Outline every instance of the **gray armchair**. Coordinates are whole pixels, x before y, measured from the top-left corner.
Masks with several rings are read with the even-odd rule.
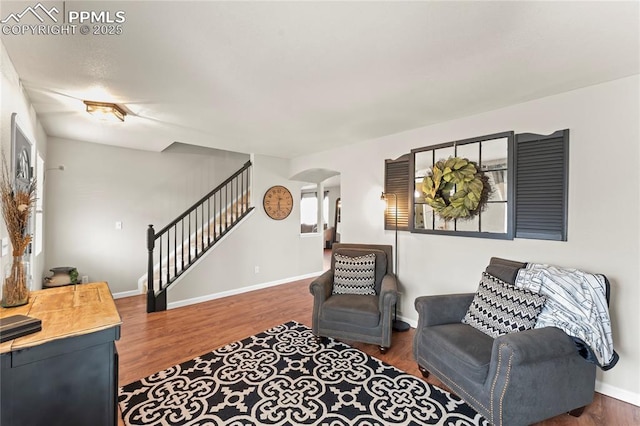
[[[323,337],[331,337],[342,339],[374,344],[378,345],[381,353],[385,353],[391,344],[393,309],[397,300],[397,283],[396,278],[392,271],[392,247],[388,245],[381,245],[334,243],[332,249],[331,268],[310,284],[310,291],[314,298],[312,321],[313,334],[319,339]],[[333,294],[335,259],[335,253],[350,257],[356,257],[375,253],[375,295]]]
[[[468,325],[461,322],[474,297],[474,293],[418,297],[414,304],[419,314],[419,320],[414,339],[414,355],[420,370],[425,378],[431,372],[477,411],[494,425],[514,426],[531,424],[564,413],[579,416],[583,410],[593,399],[596,373],[596,366],[580,356],[572,339],[560,329],[553,327],[526,330],[493,338]],[[518,269],[526,264],[493,258],[486,272],[512,284]]]

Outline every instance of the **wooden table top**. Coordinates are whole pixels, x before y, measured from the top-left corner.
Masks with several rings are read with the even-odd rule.
[[[9,308],[0,308],[0,318],[21,314],[40,319],[42,323],[42,331],[4,342],[0,344],[0,353],[5,353],[38,345],[59,339],[86,334],[118,326],[122,323],[107,283],[102,281],[97,283],[81,284],[40,290],[31,292],[28,304],[19,307]]]

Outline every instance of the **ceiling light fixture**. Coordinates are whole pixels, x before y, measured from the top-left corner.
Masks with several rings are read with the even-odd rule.
[[[86,111],[99,119],[103,120],[114,121],[120,121],[124,122],[124,120],[126,113],[122,108],[117,105],[113,103],[98,102],[88,101],[83,101],[86,106]]]

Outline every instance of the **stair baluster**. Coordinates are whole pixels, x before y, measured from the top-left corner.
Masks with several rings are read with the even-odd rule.
[[[212,247],[252,210],[250,199],[250,174],[251,162],[247,162],[244,166],[158,232],[155,232],[153,225],[149,225],[147,232],[148,265],[147,270],[147,312],[166,311],[166,290],[207,251]],[[180,238],[177,237],[180,229]]]

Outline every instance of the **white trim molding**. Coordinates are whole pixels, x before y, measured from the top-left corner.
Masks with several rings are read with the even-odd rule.
[[[417,328],[417,324],[418,324],[417,320],[407,318],[401,315],[398,315],[397,318],[398,319],[408,323],[413,329]]]
[[[112,294],[113,298],[116,299],[134,296],[137,296],[141,294],[138,290],[134,290],[130,291],[127,291],[115,293]]]
[[[599,393],[631,404],[640,407],[640,394],[636,393],[613,386],[607,384],[597,380],[596,383],[595,390]]]
[[[171,302],[167,304],[167,309],[172,309],[221,298],[245,293],[274,286],[285,284],[304,279],[311,278],[321,275],[323,271],[316,272],[298,276],[286,278],[274,281],[258,284],[231,290],[220,292],[179,301]]]

